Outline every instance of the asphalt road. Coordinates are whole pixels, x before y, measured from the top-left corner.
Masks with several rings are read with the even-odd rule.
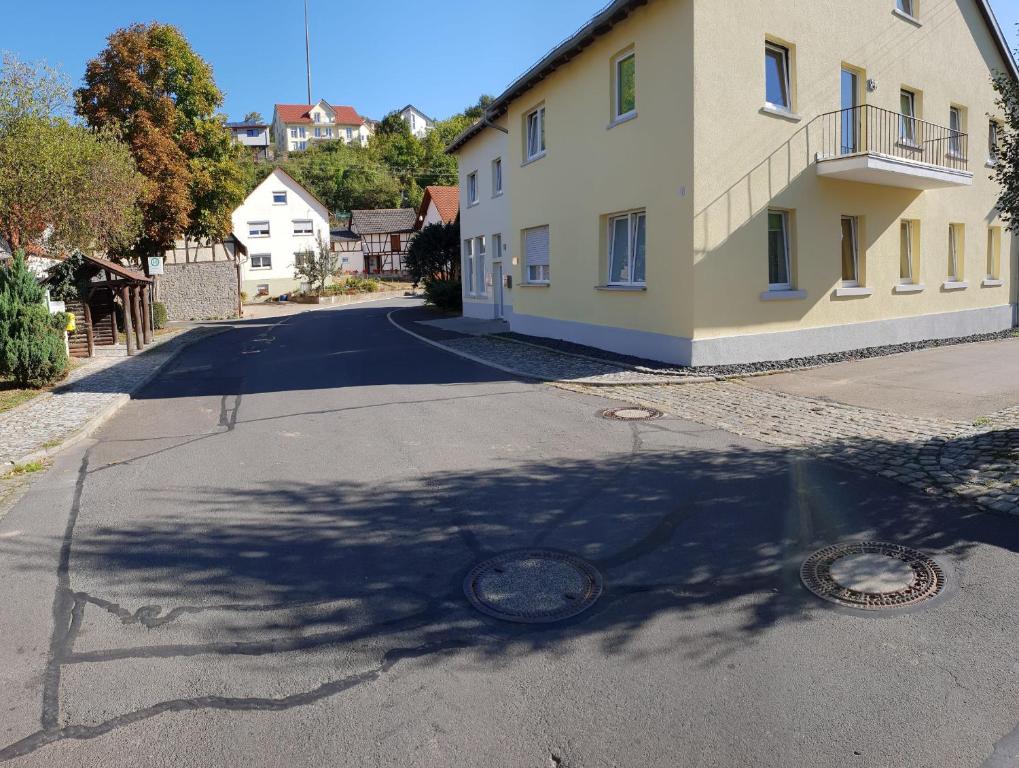
[[[15,766],[473,766],[527,768],[738,766],[1011,766],[1019,750],[1017,551],[1019,523],[910,491],[899,485],[675,419],[629,424],[596,418],[605,401],[511,378],[435,349],[398,331],[386,319],[396,303],[316,312],[243,324],[190,348],[86,445],[66,451],[0,524],[0,760]],[[924,609],[878,617],[837,610],[805,592],[796,574],[804,556],[819,547],[848,539],[891,540],[935,555],[948,571],[950,591]],[[605,593],[592,610],[562,624],[535,626],[502,623],[472,610],[460,583],[471,566],[488,555],[532,544],[567,550],[591,560],[605,576]]]

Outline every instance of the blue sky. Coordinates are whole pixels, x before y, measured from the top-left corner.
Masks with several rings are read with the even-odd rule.
[[[313,97],[355,106],[364,115],[377,118],[410,102],[436,118],[446,117],[474,101],[482,93],[496,94],[564,37],[570,35],[608,0],[445,0],[435,3],[406,0],[372,0],[356,2],[309,0],[312,34]],[[196,50],[213,66],[218,84],[226,95],[225,110],[233,120],[254,109],[270,119],[274,102],[302,103],[305,99],[303,0],[49,0],[45,4],[4,2],[0,45],[27,59],[43,59],[60,66],[77,83],[87,61],[103,47],[106,36],[116,28],[138,21],[162,21],[180,26]],[[991,0],[1012,47],[1019,45],[1015,24],[1019,19],[1019,0]],[[538,25],[524,20],[540,18]]]

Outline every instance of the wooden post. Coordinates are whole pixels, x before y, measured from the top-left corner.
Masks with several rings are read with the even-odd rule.
[[[121,298],[123,307],[124,321],[124,330],[126,337],[127,353],[130,357],[135,354],[134,342],[132,336],[132,306],[130,298],[130,287],[124,286],[121,290]]]
[[[136,344],[138,350],[144,349],[145,344],[143,334],[143,325],[140,307],[139,295],[140,289],[135,285],[131,291],[132,308],[133,310],[132,322],[135,330]]]
[[[141,288],[142,317],[143,321],[144,337],[144,341],[146,345],[152,343],[152,317],[150,307],[150,302],[149,287],[146,285]]]
[[[85,326],[87,341],[88,353],[88,357],[91,358],[94,356],[94,339],[91,314],[89,305],[86,299],[83,303],[83,319]]]

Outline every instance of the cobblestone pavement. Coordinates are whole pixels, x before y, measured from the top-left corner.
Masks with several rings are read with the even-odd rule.
[[[50,395],[37,398],[20,407],[0,415],[0,463],[9,464],[19,461],[33,452],[57,446],[87,424],[89,420],[135,390],[183,346],[197,338],[219,331],[203,328],[171,335],[157,336],[154,342],[144,353],[131,358],[103,357],[92,358],[73,371],[66,381]]]
[[[946,492],[960,494],[993,511],[1019,514],[1019,407],[1009,408],[972,424],[948,420],[919,419],[797,395],[754,388],[737,381],[685,385],[634,385],[590,388],[573,382],[558,382],[558,387],[649,406],[675,416],[790,449],[809,451],[811,455],[843,462],[931,493]]]

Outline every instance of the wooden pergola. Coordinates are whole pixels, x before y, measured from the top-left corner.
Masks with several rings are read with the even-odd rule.
[[[93,357],[95,346],[116,345],[120,330],[126,335],[127,355],[133,355],[152,342],[153,328],[151,308],[152,279],[141,272],[96,256],[84,255],[88,290],[83,301],[67,301],[67,310],[76,316],[76,329],[68,339],[72,355]],[[123,309],[124,327],[118,328],[115,307],[118,298]]]

